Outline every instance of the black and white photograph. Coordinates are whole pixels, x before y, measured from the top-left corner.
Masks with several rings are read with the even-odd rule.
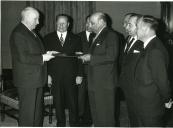
[[[17,1],[13,0],[1,0],[0,3],[1,12],[0,17],[0,31],[1,35],[0,48],[0,127],[173,127],[173,1],[169,0],[165,1],[137,1],[125,0],[119,1],[115,0],[111,1],[77,0],[53,0],[31,0],[27,1],[21,0]]]

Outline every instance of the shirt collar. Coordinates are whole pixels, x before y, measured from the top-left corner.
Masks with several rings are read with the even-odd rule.
[[[137,36],[131,36],[130,41],[131,41],[133,37],[135,42],[137,40]]]
[[[66,32],[61,32],[57,31],[57,34],[60,39],[62,33],[63,35],[62,34],[63,38],[64,40],[67,34],[67,30]]]
[[[86,30],[86,35],[88,42],[89,40],[89,36],[91,32],[87,31]]]
[[[86,30],[86,34],[90,34],[92,32],[90,32]]]
[[[146,47],[152,39],[156,37],[156,35],[153,36],[147,39],[144,43],[144,48],[146,48]]]

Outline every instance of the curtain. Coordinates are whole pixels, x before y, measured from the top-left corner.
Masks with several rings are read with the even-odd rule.
[[[39,27],[41,35],[45,36],[44,35],[55,30],[55,25],[56,15],[63,13],[68,15],[73,18],[73,26],[72,31],[75,33],[81,32],[85,27],[85,20],[86,16],[87,16],[95,11],[95,2],[93,1],[27,1],[26,4],[26,6],[31,6],[39,10],[41,14],[40,19],[40,25]]]
[[[161,2],[161,18],[164,22],[166,24],[167,30],[169,33],[173,33],[173,2]]]
[[[164,22],[166,26],[168,33],[170,31],[169,28],[170,14],[170,9],[171,5],[170,7],[170,2],[161,2],[161,18]]]
[[[161,2],[161,17],[160,24],[158,32],[158,34],[160,38],[165,44],[170,45],[170,44],[173,45],[173,3],[171,2]]]

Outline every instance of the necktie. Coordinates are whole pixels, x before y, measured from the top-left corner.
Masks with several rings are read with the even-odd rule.
[[[60,40],[62,47],[64,43],[63,35],[61,32]]]
[[[128,43],[127,41],[127,46],[125,52],[126,53],[127,53],[131,45],[134,40],[134,38],[132,38]]]
[[[93,39],[95,35],[94,33],[90,33],[89,37],[89,41],[87,42],[89,42],[89,46],[91,46]]]

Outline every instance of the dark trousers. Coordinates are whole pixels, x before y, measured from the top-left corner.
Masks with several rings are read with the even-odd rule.
[[[87,80],[87,76],[84,76],[83,79],[82,84],[78,86],[78,115],[80,126],[91,126],[92,122],[90,107],[89,102],[88,91],[88,86],[87,88],[88,83]]]
[[[91,108],[91,112],[93,121],[95,127],[115,127],[116,123],[115,112],[115,90],[113,89],[104,89],[90,90],[89,88],[89,100]]]
[[[128,99],[126,99],[127,101],[128,114],[130,122],[130,126],[133,127],[164,127],[164,120],[163,115],[157,116],[149,116],[139,115],[139,113],[135,110],[137,110],[136,107],[136,105],[135,107],[133,103],[133,106],[131,101],[130,103]],[[146,114],[145,112],[144,114]]]
[[[139,123],[139,127],[164,127],[165,126],[164,122],[163,115],[159,115],[161,116],[152,116],[154,117],[148,116],[138,116]]]
[[[126,98],[127,107],[129,120],[130,122],[130,126],[133,127],[139,127],[140,126],[139,123],[138,116],[137,118],[137,113],[134,111],[137,111],[133,108],[136,108],[131,104],[133,103],[129,102]]]
[[[33,127],[31,126],[36,126],[38,127],[43,126],[43,88],[18,88],[19,102],[19,126],[28,126]]]
[[[54,103],[56,111],[57,125],[57,126],[64,127],[66,124],[65,108],[67,108],[69,111],[69,120],[70,126],[77,126],[77,85],[75,85],[75,77],[71,76],[63,76],[63,73],[62,76],[57,77],[53,76],[52,94],[53,94],[54,99]]]

